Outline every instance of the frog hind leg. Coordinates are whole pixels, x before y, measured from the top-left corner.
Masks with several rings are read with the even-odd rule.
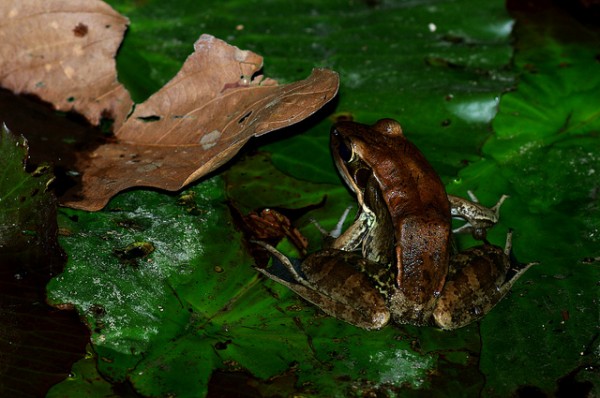
[[[352,266],[342,261],[350,256],[356,256],[356,261],[365,261],[355,254],[331,249],[321,251],[308,256],[303,263],[314,264],[323,271],[333,267],[336,275],[331,276],[317,270],[308,269],[303,265],[305,277],[295,269],[288,258],[273,247],[263,242],[255,242],[262,246],[280,261],[291,274],[292,280],[287,280],[262,268],[255,268],[270,279],[285,286],[329,315],[361,328],[369,330],[379,329],[389,322],[390,315],[383,296],[376,288],[371,286],[367,277]]]
[[[517,269],[510,257],[511,236],[509,232],[505,249],[488,244],[475,247],[459,253],[452,258],[450,265],[450,271],[445,285],[437,302],[433,315],[434,321],[440,328],[448,330],[460,328],[480,319],[492,309],[510,290],[516,281],[533,265],[538,263],[529,263]]]

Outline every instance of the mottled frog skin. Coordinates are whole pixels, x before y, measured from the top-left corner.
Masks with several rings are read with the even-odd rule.
[[[524,267],[507,278],[512,265],[509,256],[511,245],[510,233],[504,249],[487,243],[458,253],[453,253],[451,217],[459,217],[467,222],[455,232],[468,232],[483,240],[486,230],[498,222],[498,210],[505,196],[491,210],[469,200],[447,195],[440,178],[416,146],[406,139],[399,124],[392,119],[383,119],[371,126],[348,121],[339,122],[333,126],[331,136],[332,154],[339,172],[346,184],[356,195],[359,206],[357,218],[351,226],[332,242],[330,247],[309,255],[296,271],[289,259],[268,244],[261,244],[281,261],[290,272],[292,278],[283,278],[264,269],[257,269],[270,278],[288,287],[329,314],[361,328],[378,330],[392,320],[399,324],[434,325],[444,329],[455,329],[480,319],[506,294],[528,267]]]

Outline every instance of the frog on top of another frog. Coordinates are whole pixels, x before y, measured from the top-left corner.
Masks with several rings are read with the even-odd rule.
[[[336,166],[342,178],[357,197],[359,209],[356,219],[329,247],[308,255],[297,270],[288,258],[268,244],[259,242],[286,267],[290,275],[283,278],[259,267],[257,271],[286,286],[330,315],[364,329],[380,329],[391,319],[398,324],[435,325],[443,329],[456,329],[479,319],[493,308],[531,264],[518,268],[510,261],[511,237],[510,232],[504,249],[487,243],[457,253],[453,253],[451,217],[463,218],[467,223],[454,232],[469,232],[479,239],[484,239],[486,230],[498,222],[498,211],[506,195],[492,208],[486,208],[475,202],[446,194],[442,181],[418,148],[405,138],[399,123],[391,119],[383,119],[371,126],[349,121],[340,121],[333,126],[331,134],[331,149]]]

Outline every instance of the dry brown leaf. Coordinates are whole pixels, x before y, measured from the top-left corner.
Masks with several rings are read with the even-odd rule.
[[[70,191],[62,199],[63,205],[86,210],[100,210],[111,197],[122,190],[136,186],[154,187],[170,190],[176,190],[212,171],[233,157],[249,139],[298,122],[313,114],[336,95],[339,83],[338,74],[324,69],[315,69],[307,79],[286,85],[277,85],[274,80],[254,76],[262,66],[262,57],[251,52],[241,50],[209,35],[202,35],[194,46],[195,52],[189,56],[179,73],[159,91],[142,104],[138,105],[133,113],[116,133],[116,141],[100,146],[93,153],[78,157],[76,167],[82,174],[81,184],[76,191]]]
[[[33,94],[63,111],[77,111],[96,126],[104,118],[114,118],[115,140],[100,146],[90,153],[78,153],[75,167],[81,174],[81,184],[62,198],[63,204],[80,209],[97,210],[103,207],[114,194],[131,187],[142,186],[176,190],[212,171],[234,156],[248,139],[295,123],[311,115],[334,97],[338,87],[338,75],[328,70],[315,70],[306,80],[279,87],[274,80],[254,76],[262,66],[262,58],[251,52],[241,50],[211,36],[203,35],[195,44],[195,50],[174,78],[127,117],[133,105],[129,93],[117,81],[114,57],[129,21],[100,0],[1,0],[0,13],[4,18],[0,24],[0,84],[16,93]]]
[[[123,122],[133,103],[127,90],[117,81],[114,56],[121,42],[129,20],[119,14],[103,1],[95,0],[0,0],[0,63],[0,85],[16,93],[32,94],[54,105],[56,109],[63,111],[75,111],[85,116],[92,124],[97,125],[102,118],[113,119],[118,127]]]

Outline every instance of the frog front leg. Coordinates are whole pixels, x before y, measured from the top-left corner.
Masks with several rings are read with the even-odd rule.
[[[453,230],[453,233],[471,233],[475,239],[483,240],[486,236],[487,230],[495,225],[499,220],[499,210],[504,201],[510,196],[502,195],[496,204],[492,207],[488,208],[480,204],[476,196],[471,191],[467,191],[471,200],[452,195],[447,195],[451,206],[451,214],[453,218],[457,218],[465,220],[465,224],[458,228]]]
[[[449,330],[459,328],[478,320],[486,314],[507,294],[514,284],[534,263],[530,263],[518,268],[511,263],[510,254],[512,243],[512,233],[508,232],[505,249],[487,243],[482,245],[471,248],[457,254],[451,258],[446,283],[437,302],[433,315],[435,323],[441,328]]]
[[[353,325],[367,330],[378,329],[386,325],[391,317],[384,296],[377,288],[364,270],[368,269],[372,273],[374,268],[380,268],[379,272],[383,277],[386,273],[380,265],[365,259],[355,253],[332,249],[327,249],[316,252],[306,257],[297,271],[289,259],[275,248],[263,242],[255,242],[267,250],[281,262],[289,272],[290,280],[272,273],[262,268],[256,269],[269,278],[287,287],[331,316],[345,321]]]

